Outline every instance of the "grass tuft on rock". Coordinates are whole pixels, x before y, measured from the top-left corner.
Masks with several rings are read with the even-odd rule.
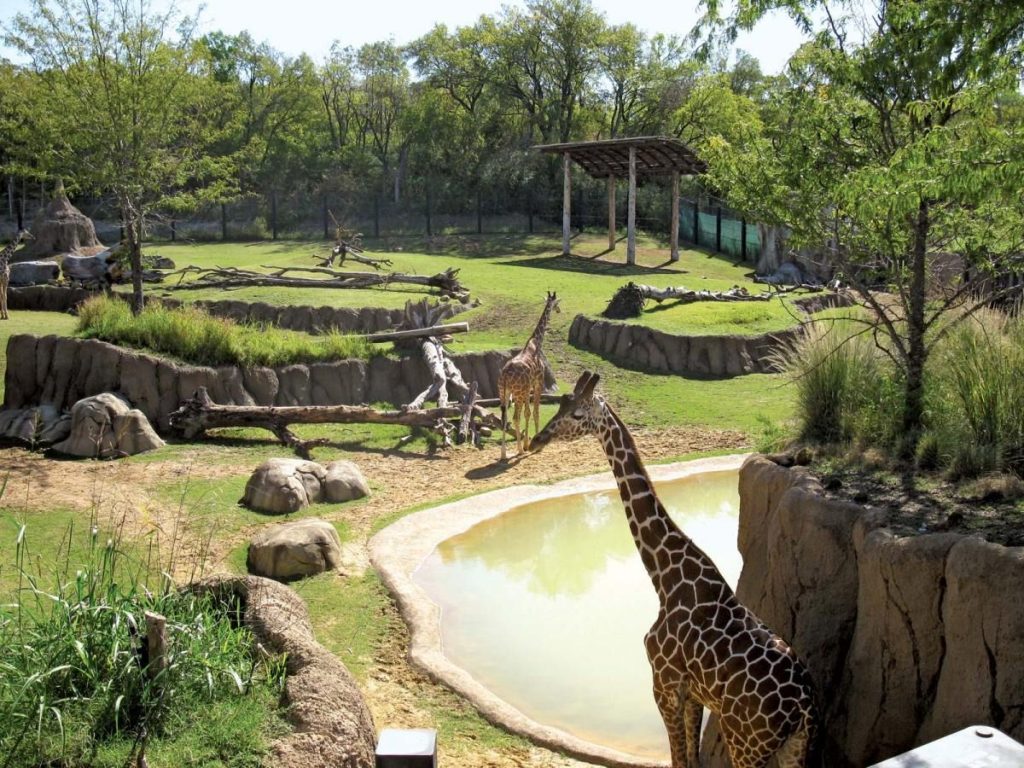
[[[189,363],[203,365],[277,366],[355,358],[367,359],[380,351],[361,337],[342,334],[335,331],[316,337],[276,328],[247,325],[212,316],[199,307],[168,308],[158,303],[150,303],[139,316],[133,316],[127,302],[112,297],[98,296],[85,301],[79,308],[78,335],[171,356]]]

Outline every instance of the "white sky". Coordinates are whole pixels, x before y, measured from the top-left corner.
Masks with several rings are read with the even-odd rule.
[[[496,0],[393,0],[370,2],[362,0],[207,0],[201,18],[203,32],[221,30],[232,35],[247,29],[257,42],[267,42],[275,49],[292,56],[306,51],[316,62],[323,59],[334,41],[357,47],[365,43],[392,38],[400,45],[409,42],[428,32],[435,23],[444,23],[451,29],[472,24],[482,14],[497,14],[503,4],[517,5]],[[686,35],[697,19],[697,0],[592,0],[592,4],[612,24],[631,22],[647,32]],[[779,13],[762,21],[755,30],[740,37],[736,46],[759,58],[764,73],[776,74],[803,40],[794,24]],[[0,0],[0,25],[5,25],[19,12],[26,12],[30,7],[29,0]],[[185,12],[195,11],[197,0],[178,0],[178,7]],[[15,58],[11,50],[0,47],[0,55]],[[164,0],[152,0],[155,6],[165,6]]]

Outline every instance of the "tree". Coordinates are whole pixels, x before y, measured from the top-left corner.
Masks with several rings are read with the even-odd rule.
[[[173,5],[163,13],[154,11],[148,0],[32,0],[31,15],[18,14],[5,41],[31,58],[36,75],[46,87],[36,89],[33,107],[39,126],[54,122],[47,116],[61,116],[59,130],[44,132],[35,146],[48,174],[71,177],[79,186],[116,195],[133,276],[133,308],[137,313],[142,307],[141,241],[146,213],[167,194],[203,177],[192,139],[201,114],[188,108],[192,84],[188,46],[197,19],[180,17]]]
[[[868,328],[897,365],[902,378],[904,452],[913,451],[924,420],[925,363],[934,344],[960,319],[989,301],[993,293],[978,293],[982,279],[1020,275],[1024,242],[1024,212],[1019,191],[1024,183],[1024,130],[1021,122],[1000,118],[1000,101],[1015,90],[1020,69],[1024,10],[1019,2],[967,4],[946,0],[908,0],[881,3],[872,19],[854,19],[857,3],[742,0],[731,18],[722,18],[717,0],[706,0],[705,30],[732,38],[774,8],[783,8],[810,30],[815,14],[823,16],[815,38],[798,53],[764,107],[765,124],[739,141],[713,140],[708,152],[714,182],[741,211],[790,228],[792,245],[816,249],[851,282],[872,318]],[[858,21],[867,32],[863,43],[852,43],[845,30]],[[958,264],[961,277],[939,279],[941,265]],[[997,297],[1019,290],[1012,279]]]

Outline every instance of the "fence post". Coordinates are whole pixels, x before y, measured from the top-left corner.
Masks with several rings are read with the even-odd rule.
[[[226,203],[222,202],[221,205],[221,218],[222,238],[223,242],[227,240],[227,222],[226,207]]]
[[[24,228],[23,225],[27,210],[26,206],[27,192],[27,184],[25,178],[22,176],[21,195],[18,220],[18,227],[19,231]]]
[[[527,204],[528,230],[529,234],[534,234],[534,203],[533,186],[531,185],[527,191]]]
[[[747,260],[747,223],[744,217],[741,220],[741,260],[746,263]]]
[[[477,235],[482,235],[482,197],[480,188],[478,186],[476,197],[477,230]]]
[[[721,207],[719,206],[716,210],[716,252],[722,252],[721,242],[722,222],[722,216]]]
[[[693,204],[694,208],[693,213],[693,221],[694,241],[695,245],[700,245],[699,216],[699,201],[695,200]]]
[[[15,216],[14,193],[14,184],[13,175],[8,175],[7,182],[8,212],[8,216],[9,220],[14,220]]]
[[[432,235],[431,208],[431,187],[429,179],[428,179],[426,187],[426,233],[428,237]]]
[[[277,205],[276,190],[271,190],[271,217],[272,239],[276,240],[278,236],[277,219]]]
[[[171,243],[176,242],[176,221],[172,218],[170,222]]]
[[[375,193],[374,200],[374,238],[380,238],[380,204],[379,193]]]
[[[328,206],[326,196],[322,196],[322,217],[324,236],[325,241],[330,239],[329,228],[329,223]]]

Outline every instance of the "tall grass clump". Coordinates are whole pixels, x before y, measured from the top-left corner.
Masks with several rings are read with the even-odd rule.
[[[367,359],[377,351],[362,338],[334,332],[315,338],[299,333],[271,327],[257,327],[214,317],[198,307],[169,308],[151,301],[139,316],[133,316],[127,303],[115,297],[96,296],[79,305],[78,335],[172,356],[189,363],[204,365],[280,366],[295,363],[355,358]]]
[[[1024,476],[1024,322],[1019,315],[1013,319],[997,311],[985,311],[964,320],[949,332],[933,356],[928,402],[929,434],[940,462],[954,477],[973,477],[985,472],[1011,470]]]
[[[863,328],[846,319],[816,321],[807,325],[805,333],[778,354],[775,362],[790,378],[797,391],[797,418],[801,438],[820,443],[849,442],[872,425],[888,421],[877,409],[889,399],[885,391],[888,380],[878,351],[869,336],[857,332]]]
[[[48,573],[28,551],[26,526],[18,529],[14,562],[4,564],[18,585],[0,606],[0,768],[58,765],[93,766],[131,764],[147,742],[173,738],[172,730],[209,734],[223,724],[207,720],[206,713],[223,711],[225,722],[233,717],[231,701],[259,699],[259,707],[275,709],[283,677],[283,662],[258,657],[249,630],[233,626],[225,610],[206,597],[178,591],[148,563],[125,555],[118,537],[108,538],[93,524],[80,562],[72,528],[67,532],[57,562]],[[160,613],[167,618],[168,652],[160,672],[148,668],[144,612]],[[233,734],[220,749],[253,758],[231,765],[257,764],[266,747],[258,727],[251,735]]]

